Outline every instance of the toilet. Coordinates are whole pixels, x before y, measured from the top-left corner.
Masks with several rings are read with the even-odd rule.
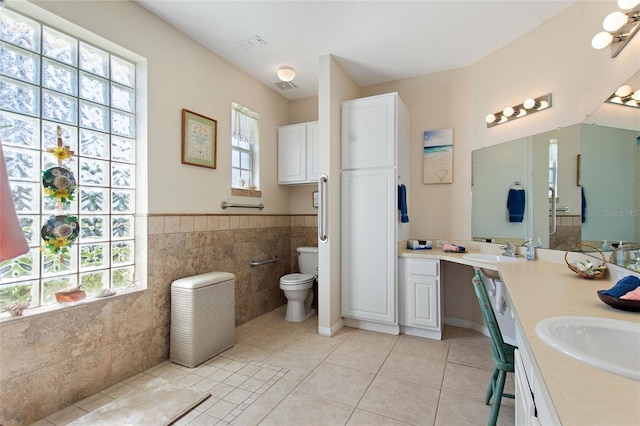
[[[284,275],[280,280],[280,287],[283,291],[287,301],[285,320],[289,322],[303,322],[316,312],[311,308],[314,296],[313,285],[318,275],[318,247],[299,247],[296,249],[298,256],[298,264],[301,272]]]

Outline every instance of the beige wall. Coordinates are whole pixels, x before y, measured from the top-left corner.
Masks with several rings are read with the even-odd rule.
[[[511,43],[467,68],[386,83],[362,88],[362,96],[398,91],[410,112],[410,153],[411,191],[408,195],[411,237],[425,239],[470,240],[471,233],[471,150],[541,133],[581,122],[600,105],[621,84],[626,81],[640,69],[640,37],[635,37],[617,58],[611,60],[608,49],[598,51],[590,47],[591,36],[601,28],[602,19],[617,7],[615,1],[580,2]],[[429,130],[454,127],[454,176],[452,184],[422,185],[422,132]],[[487,128],[484,118],[487,114],[502,110],[506,106],[519,104],[526,98],[539,96],[551,92],[553,96],[553,108],[503,125]]]
[[[220,202],[224,200],[247,203],[247,198],[230,196],[230,111],[232,102],[237,102],[260,113],[261,145],[260,156],[263,165],[277,164],[277,127],[289,122],[289,102],[274,90],[249,76],[131,1],[39,1],[38,5],[148,59],[148,145],[149,213],[221,213]],[[181,111],[182,107],[217,120],[217,166],[216,170],[181,164]],[[289,214],[289,189],[277,185],[277,167],[263,167],[260,176],[264,214]]]

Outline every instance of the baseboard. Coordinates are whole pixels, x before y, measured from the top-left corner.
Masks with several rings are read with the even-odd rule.
[[[330,337],[333,336],[339,332],[345,325],[344,321],[341,318],[337,323],[330,327],[323,327],[319,326],[318,329],[318,334],[322,336]]]
[[[484,335],[490,338],[489,329],[483,324],[479,324],[468,320],[464,320],[455,318],[445,317],[445,325],[448,325],[463,328],[471,329]],[[517,346],[515,339],[508,336],[503,335],[504,342],[512,345]]]
[[[344,324],[349,327],[379,332],[396,335],[400,334],[399,326],[396,324],[386,324],[378,323],[370,321],[359,320],[350,318],[344,318]]]

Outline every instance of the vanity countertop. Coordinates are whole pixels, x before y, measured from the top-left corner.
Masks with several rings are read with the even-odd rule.
[[[612,287],[616,283],[608,280],[593,280],[583,279],[573,272],[563,263],[556,263],[539,260],[496,264],[482,264],[464,259],[463,254],[445,253],[439,249],[417,251],[401,249],[398,253],[402,257],[432,258],[491,269],[498,270],[505,284],[515,312],[558,415],[563,425],[640,425],[640,382],[602,370],[573,359],[550,347],[537,336],[534,328],[538,322],[549,317],[570,315],[600,317],[640,323],[640,313],[628,312],[613,309],[599,300],[595,291]]]

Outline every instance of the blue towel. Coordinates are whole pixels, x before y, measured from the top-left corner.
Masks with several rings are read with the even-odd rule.
[[[581,205],[582,209],[581,216],[581,222],[584,223],[585,223],[586,219],[586,205],[587,207],[586,200],[584,190],[583,186],[582,188],[581,186]]]
[[[509,189],[507,204],[507,207],[509,211],[509,222],[521,222],[523,221],[525,206],[525,191],[522,189]]]
[[[618,298],[629,292],[634,290],[640,286],[640,278],[631,275],[623,278],[616,283],[611,289],[600,292],[603,294],[613,297]]]
[[[401,218],[401,223],[408,223],[409,221],[407,207],[406,192],[406,188],[404,184],[398,185],[398,209],[400,210]]]

